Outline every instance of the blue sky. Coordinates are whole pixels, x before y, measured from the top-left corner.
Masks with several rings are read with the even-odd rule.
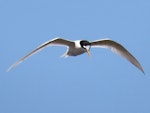
[[[149,52],[150,34],[150,17],[149,13],[150,9],[150,0],[126,0],[122,1],[118,0],[43,0],[28,0],[24,1],[16,0],[0,0],[0,42],[1,40],[0,50],[2,51],[0,63],[0,113],[150,113],[150,70],[149,68],[150,64],[149,60],[150,56]],[[85,39],[91,41],[105,38],[109,38],[118,42],[128,49],[139,61],[142,65],[145,71],[146,75],[141,72],[130,63],[119,56],[105,49],[91,49],[92,58],[90,58],[85,54],[75,57],[70,57],[66,59],[59,57],[66,51],[66,47],[49,47],[34,55],[11,71],[7,73],[6,71],[9,66],[23,56],[45,42],[56,37],[60,37],[71,40]]]

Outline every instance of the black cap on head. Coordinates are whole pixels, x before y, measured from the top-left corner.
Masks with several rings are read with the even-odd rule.
[[[90,46],[91,44],[89,41],[85,40],[81,40],[80,43],[81,47],[85,48],[83,47],[85,46]]]

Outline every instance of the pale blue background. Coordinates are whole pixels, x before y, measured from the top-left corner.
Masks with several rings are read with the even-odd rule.
[[[0,64],[0,113],[150,113],[150,42],[150,0],[40,0],[0,0],[0,45],[1,57]],[[60,37],[72,40],[85,39],[91,41],[104,38],[110,38],[124,45],[141,63],[145,71],[146,75],[145,75],[131,64],[124,59],[106,49],[91,49],[92,58],[90,58],[85,54],[75,57],[70,57],[66,59],[59,57],[66,51],[66,47],[50,47],[31,57],[11,71],[6,73],[7,68],[13,63],[26,54],[34,49],[41,44],[56,37]]]

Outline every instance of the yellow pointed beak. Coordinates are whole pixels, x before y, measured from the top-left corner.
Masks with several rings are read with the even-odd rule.
[[[91,50],[87,50],[88,56],[91,56],[90,51]]]

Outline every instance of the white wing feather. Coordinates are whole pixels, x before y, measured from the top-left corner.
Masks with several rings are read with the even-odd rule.
[[[120,44],[112,40],[106,39],[102,39],[104,40],[99,40],[91,42],[91,47],[99,47],[108,48],[112,50],[114,52],[120,55],[125,58],[129,61],[144,73],[144,71],[142,67],[136,58],[126,49]]]
[[[69,46],[67,47],[72,46],[74,46],[74,42],[60,38],[55,38],[51,40],[46,42],[38,47],[34,50],[28,54],[23,57],[15,63],[9,67],[7,71],[9,71],[18,65],[31,56],[36,53],[48,46],[52,45],[61,46]]]

